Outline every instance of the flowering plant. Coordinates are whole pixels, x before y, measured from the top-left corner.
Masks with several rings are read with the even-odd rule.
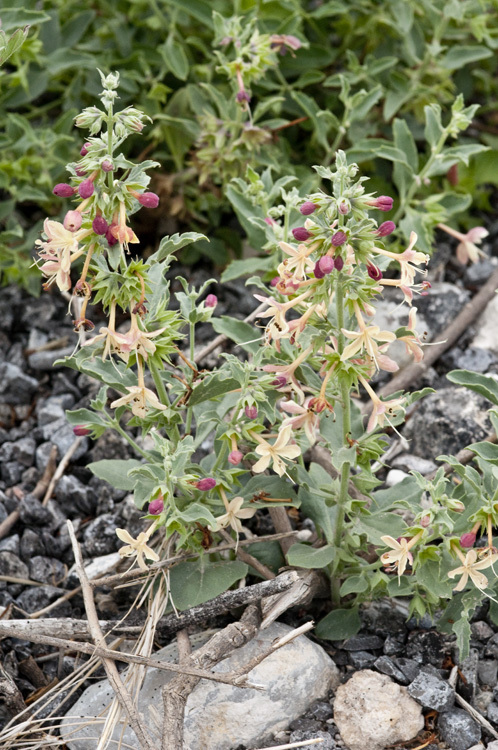
[[[78,162],[68,165],[70,182],[56,185],[55,194],[77,201],[61,223],[46,219],[44,240],[38,242],[42,274],[63,291],[72,290],[79,349],[66,363],[104,383],[90,408],[67,413],[76,433],[98,437],[107,428],[117,430],[136,451],[137,460],[96,462],[89,467],[100,477],[133,491],[136,505],[144,511],[147,527],[135,541],[126,530],[118,529],[122,556],[135,558],[142,570],[159,559],[164,538],[201,559],[205,572],[213,565],[224,574],[203,577],[192,601],[183,596],[182,607],[213,597],[249,572],[248,563],[239,561],[239,535],[252,536],[247,524],[268,511],[276,522],[275,508],[291,505],[314,523],[314,533],[289,546],[287,564],[324,570],[330,578],[334,609],[318,625],[318,634],[332,639],[359,628],[358,605],[372,597],[412,595],[410,610],[420,616],[450,601],[454,576],[462,576],[456,590],[476,585],[480,594],[485,587],[483,572],[496,561],[491,539],[484,553],[462,555],[466,543],[454,536],[468,510],[459,497],[448,494],[442,468],[431,485],[418,475],[389,490],[376,490],[380,482],[376,476],[386,444],[382,429],[397,430],[409,405],[429,390],[382,399],[376,393],[375,380],[380,371],[395,372],[399,366],[389,349],[398,340],[417,361],[423,357],[423,342],[416,329],[415,294],[427,294],[430,285],[425,279],[428,256],[418,250],[415,232],[401,254],[387,248],[395,222],[377,219],[394,207],[392,198],[368,193],[356,167],[338,150],[335,168],[314,167],[327,186],[304,197],[279,185],[286,209],[263,223],[279,267],[269,286],[258,277],[261,330],[230,317],[214,318],[218,298],[212,293],[203,298],[212,280],[196,290],[180,277],[179,311],[169,310],[169,287],[165,276],[176,250],[200,237],[194,233],[166,237],[147,261],[131,257],[131,247],[139,241],[128,218],[142,206],[156,208],[160,199],[147,189],[149,162],[134,165],[118,151],[127,134],[142,132],[144,116],[132,106],[116,112],[118,75],[102,76],[102,109],[92,106],[76,118],[76,125],[91,130]],[[198,369],[195,343],[196,325],[209,321],[235,341],[249,357],[228,353],[212,372]],[[375,322],[376,302],[387,288],[392,288],[407,308],[407,325],[394,331],[384,330]],[[275,572],[285,561],[281,551],[271,542],[250,547],[252,560]],[[173,590],[177,590],[199,565],[195,560],[169,569]],[[95,325],[87,316],[89,302],[100,303],[108,319],[90,339],[86,335]],[[473,529],[494,519],[494,498],[472,513]],[[228,559],[216,550],[216,540],[230,531],[234,543]],[[357,404],[357,395],[369,398],[366,420]],[[328,471],[316,460],[318,447],[326,450]],[[430,509],[420,506],[424,490],[434,498]],[[206,456],[203,447],[209,438],[213,447]],[[74,287],[72,273],[82,261]],[[183,335],[188,334],[188,349],[182,350]]]

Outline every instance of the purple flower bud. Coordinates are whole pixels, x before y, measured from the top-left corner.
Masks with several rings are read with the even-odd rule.
[[[218,303],[218,299],[216,295],[212,294],[208,294],[205,300],[205,307],[211,308],[215,308]]]
[[[88,152],[88,151],[91,147],[91,143],[88,142],[84,144],[80,151],[80,155],[82,156],[86,156]]]
[[[138,196],[137,201],[143,206],[149,208],[156,208],[159,203],[159,196],[152,192],[145,192]]]
[[[316,206],[313,202],[309,201],[306,201],[301,205],[299,210],[301,214],[307,216],[312,214],[316,210]]]
[[[280,277],[276,276],[271,280],[270,285],[273,288],[277,286],[280,281]]]
[[[421,522],[422,527],[425,528],[429,527],[431,522],[431,516],[428,514],[427,514],[422,517]]]
[[[325,275],[325,273],[321,270],[319,261],[315,263],[314,270],[314,275],[316,279],[323,279]]]
[[[297,241],[303,242],[310,238],[312,236],[311,234],[306,228],[302,227],[297,227],[292,230],[292,233],[294,237]]]
[[[476,534],[472,532],[468,532],[463,534],[460,538],[460,545],[464,548],[472,548],[476,541]]]
[[[73,427],[73,433],[77,436],[82,436],[80,437],[86,436],[91,434],[91,429],[88,428],[82,425],[77,425]]]
[[[78,188],[78,192],[81,198],[85,199],[91,197],[94,192],[94,185],[92,180],[88,179],[80,183]]]
[[[238,465],[241,461],[243,458],[243,453],[239,450],[235,450],[231,451],[228,457],[228,462],[233,465]]]
[[[82,221],[82,217],[80,212],[73,210],[67,212],[63,222],[63,225],[65,229],[71,232],[75,232],[81,227]]]
[[[240,103],[245,102],[250,102],[251,98],[247,91],[243,89],[244,90],[239,90],[236,95],[236,101]]]
[[[338,247],[344,244],[347,240],[347,234],[342,231],[337,231],[333,236],[331,242],[334,247]]]
[[[378,236],[382,237],[390,235],[396,228],[396,226],[393,221],[386,221],[381,224],[378,228],[375,233]]]
[[[113,246],[118,242],[117,238],[113,235],[112,230],[113,227],[118,226],[115,224],[111,224],[105,234],[105,236],[109,246]]]
[[[272,382],[271,380],[271,385],[277,388],[279,388],[283,387],[287,385],[287,377],[284,375],[278,375]]]
[[[164,509],[164,501],[161,495],[153,501],[149,504],[148,510],[148,514],[153,515],[160,515]]]
[[[92,223],[92,228],[94,233],[101,236],[106,235],[109,228],[108,224],[104,217],[98,214],[94,219]]]
[[[76,190],[71,185],[64,183],[57,183],[53,189],[53,194],[59,197],[71,197],[75,194]]]
[[[388,196],[379,196],[374,200],[367,203],[369,205],[378,209],[386,212],[391,210],[393,206],[393,199]]]
[[[107,172],[111,172],[114,170],[114,166],[112,162],[111,161],[106,159],[102,162],[101,167],[104,172],[109,173]]]
[[[383,275],[380,269],[372,263],[368,263],[367,270],[367,272],[370,278],[376,281],[377,281],[383,278]]]
[[[334,258],[334,264],[335,268],[338,272],[342,270],[344,266],[344,262],[342,258],[343,257],[338,256]]]
[[[198,480],[195,484],[196,488],[202,491],[208,491],[214,488],[217,484],[216,479],[209,477]]]
[[[345,215],[348,214],[349,210],[349,206],[347,203],[343,202],[338,205],[338,210],[341,215]]]
[[[334,259],[326,254],[319,260],[317,264],[321,273],[324,275],[331,273],[335,266]]]
[[[258,410],[256,406],[254,405],[246,405],[245,408],[245,415],[250,419],[256,419],[258,415]]]
[[[76,175],[79,177],[84,177],[87,173],[85,170],[78,168],[75,171]]]
[[[271,218],[270,217],[266,217],[265,216],[264,221],[268,226],[273,227],[277,222]]]

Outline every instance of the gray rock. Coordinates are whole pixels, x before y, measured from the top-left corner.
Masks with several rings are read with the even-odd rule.
[[[469,656],[459,664],[460,668],[459,680],[457,690],[464,699],[471,703],[473,702],[477,687],[477,674],[479,659],[479,653],[477,649],[471,648],[469,652]]]
[[[491,742],[487,744],[487,750],[498,750],[498,740],[496,740]]]
[[[58,447],[59,458],[65,455],[77,438],[74,433],[72,427],[64,417],[44,426],[42,429],[44,440],[49,440]],[[87,452],[89,443],[87,438],[83,438],[73,454],[73,460],[80,458]]]
[[[491,660],[481,660],[478,665],[477,673],[480,683],[489,687],[495,687],[498,682],[498,663],[495,659]]]
[[[19,483],[21,480],[24,467],[16,461],[9,461],[1,464],[1,475],[2,479],[5,483],[5,487],[10,487],[14,485]]]
[[[496,323],[498,312],[498,294],[493,296],[475,325],[477,333],[472,342],[472,346],[488,350],[498,355],[498,329]]]
[[[423,706],[427,708],[442,712],[449,710],[453,706],[455,693],[448,683],[428,672],[421,670],[418,676],[408,686],[408,693]]]
[[[392,635],[388,635],[384,643],[383,651],[386,656],[394,656],[403,653],[404,649],[404,645],[403,636],[400,636],[399,638]]]
[[[20,556],[22,560],[28,563],[31,558],[45,553],[45,547],[39,534],[31,529],[27,528],[24,529],[20,544]]]
[[[0,551],[6,551],[11,552],[19,558],[20,552],[20,538],[18,534],[15,534],[0,541]]]
[[[417,471],[424,475],[429,473],[437,469],[437,465],[433,461],[410,454],[404,454],[395,457],[390,463],[395,468],[399,468],[408,472],[411,471]]]
[[[342,649],[349,651],[364,651],[370,649],[383,649],[383,639],[376,635],[369,635],[359,634],[350,637],[342,643]]]
[[[0,402],[8,404],[12,406],[25,404],[29,404],[38,386],[38,381],[28,375],[17,365],[7,362],[2,362],[0,365]]]
[[[49,584],[56,586],[65,578],[66,572],[66,568],[59,560],[44,556],[35,556],[29,561],[28,565],[31,579],[43,583]]]
[[[39,427],[43,427],[59,420],[65,418],[65,411],[59,399],[57,398],[50,398],[41,402],[40,401],[36,413]]]
[[[472,263],[465,268],[465,277],[466,285],[477,287],[486,282],[494,271],[498,264],[498,259],[494,257],[482,258],[478,263]]]
[[[480,740],[481,736],[481,729],[478,723],[473,720],[467,712],[461,709],[452,708],[451,710],[441,714],[438,719],[438,728],[441,739],[453,750],[468,750]]]
[[[353,651],[349,653],[349,661],[355,669],[360,670],[367,669],[373,666],[375,662],[377,657],[369,652],[365,651]]]
[[[289,728],[292,732],[309,733],[319,731],[321,728],[321,722],[315,718],[300,717],[289,724]]]
[[[87,515],[93,514],[95,510],[97,499],[92,491],[73,475],[64,475],[58,482],[55,492],[56,499],[70,518],[76,513]]]
[[[410,449],[416,454],[426,458],[441,454],[454,454],[471,443],[482,440],[490,430],[491,426],[488,416],[489,401],[465,388],[448,387],[430,395],[422,401],[403,430],[403,436],[410,441]]]
[[[0,523],[1,523],[7,518],[8,514],[6,509],[4,505],[0,501]]]
[[[4,576],[10,576],[16,578],[29,579],[29,574],[28,567],[19,558],[16,554],[11,551],[4,550],[0,552],[0,574]]]
[[[330,703],[325,701],[317,701],[308,709],[307,714],[320,721],[325,721],[333,717],[333,711],[332,707]]]
[[[250,672],[250,680],[265,685],[267,689],[263,692],[232,687],[224,684],[202,680],[188,697],[185,715],[185,750],[230,750],[240,744],[258,746],[270,735],[287,727],[290,722],[300,716],[308,706],[338,684],[339,678],[336,668],[321,647],[302,636],[280,649]],[[70,750],[93,750],[96,741],[84,737],[94,737],[95,731],[91,726],[75,726],[77,718],[101,715],[114,696],[107,680],[91,686],[71,709],[62,724],[61,733]],[[281,637],[289,632],[291,628],[275,622],[250,642],[215,667],[215,671],[231,671],[244,663],[277,637]],[[148,669],[137,707],[152,730],[154,725],[148,707],[152,705],[157,712],[162,712],[161,687],[172,678],[168,672]],[[123,733],[123,743],[137,748],[137,739],[128,726]],[[152,658],[170,658],[171,648],[165,647]],[[123,731],[119,724],[113,737],[116,741]]]
[[[116,530],[119,526],[119,520],[115,515],[109,514],[104,514],[90,523],[85,529],[83,536],[83,546],[88,555],[92,557],[110,554],[118,549],[122,544],[118,539],[116,535]]]
[[[12,456],[14,460],[26,467],[31,467],[34,463],[36,447],[36,443],[34,439],[30,437],[25,437],[13,443],[12,450]]]
[[[18,605],[28,614],[33,613],[49,605],[61,596],[61,589],[48,585],[41,586],[26,588],[16,599]],[[68,600],[53,608],[47,616],[52,617],[67,617],[71,615],[71,604]]]
[[[28,357],[28,361],[30,368],[41,372],[52,371],[54,368],[66,366],[63,363],[59,364],[55,364],[57,360],[62,360],[66,357],[70,356],[74,350],[74,346],[70,346],[65,348],[35,352]]]
[[[498,703],[497,703],[493,701],[488,705],[487,712],[487,717],[492,723],[497,724],[498,724]]]
[[[347,683],[338,687],[334,703],[334,719],[344,742],[350,750],[384,750],[385,746],[413,739],[423,727],[424,721],[420,707],[408,694],[406,688],[399,686],[388,677],[368,670],[355,673]]]
[[[52,514],[48,508],[42,505],[42,504],[37,498],[32,495],[28,495],[19,502],[20,520],[28,526],[44,526],[51,523],[53,519]]]
[[[493,701],[493,693],[488,690],[483,690],[477,689],[472,706],[479,712],[484,715],[486,715],[489,704]]]
[[[481,373],[486,373],[491,364],[496,361],[496,355],[492,352],[483,348],[474,346],[470,346],[463,351],[459,349],[451,351],[449,357],[451,367],[457,369],[466,369]]]
[[[498,658],[498,633],[492,636],[488,641],[486,645],[485,652],[485,656]]]
[[[494,630],[489,626],[487,622],[483,620],[479,620],[471,623],[471,632],[473,637],[479,639],[477,640],[485,641],[489,640],[494,634]]]
[[[429,664],[435,667],[440,668],[445,655],[445,646],[444,637],[439,633],[431,630],[429,631],[417,631],[410,633],[406,649],[407,656],[422,664]]]
[[[44,471],[48,463],[51,452],[53,447],[51,442],[44,442],[39,445],[36,450],[35,455],[35,463],[37,468],[40,472]]]
[[[401,482],[408,477],[407,473],[399,469],[391,469],[388,473],[385,481],[386,487],[392,487]]]
[[[416,305],[420,317],[426,321],[432,331],[439,332],[452,322],[470,298],[469,292],[445,281],[439,283],[433,283],[432,287],[428,295],[417,298]]]
[[[380,672],[390,677],[404,685],[408,684],[408,683],[404,674],[388,656],[384,655],[374,661],[374,667]]]
[[[300,731],[293,731],[289,738],[289,742],[292,743],[302,742],[307,740],[320,739],[323,741],[317,746],[322,750],[336,750],[338,746],[330,733],[321,731],[312,732]]]

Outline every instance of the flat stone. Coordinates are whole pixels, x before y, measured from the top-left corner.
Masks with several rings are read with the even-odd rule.
[[[12,450],[12,456],[14,460],[26,467],[31,467],[34,463],[36,447],[36,443],[34,439],[30,437],[25,437],[13,443]]]
[[[36,533],[33,529],[25,528],[20,543],[20,557],[24,562],[28,563],[30,559],[37,555],[41,555],[45,553],[45,547],[39,533]]]
[[[494,630],[491,628],[487,622],[483,620],[479,620],[471,623],[471,632],[473,637],[479,639],[477,640],[485,641],[489,640],[494,634]]]
[[[365,651],[353,651],[349,653],[349,661],[357,670],[361,670],[366,669],[373,666],[375,662],[377,657],[369,652]]]
[[[401,482],[409,476],[406,472],[399,469],[391,469],[388,473],[385,481],[386,487],[392,487]]]
[[[38,386],[38,381],[28,375],[17,365],[10,362],[2,362],[0,365],[0,402],[8,404],[11,406],[29,404]]]
[[[498,682],[498,662],[495,660],[488,660],[481,660],[478,665],[477,669],[477,673],[479,681],[482,684],[492,688],[496,686]]]
[[[477,649],[471,648],[469,652],[469,656],[459,664],[460,670],[458,685],[457,690],[464,699],[472,704],[477,687],[477,674],[479,659],[479,653]]]
[[[20,538],[18,534],[14,534],[0,541],[0,551],[6,551],[14,553],[18,558],[20,551]]]
[[[120,524],[116,515],[110,514],[104,514],[92,521],[86,526],[83,534],[84,548],[88,555],[92,557],[106,555],[116,551],[119,546],[123,546],[116,536],[116,529]]]
[[[403,653],[405,648],[404,643],[402,636],[400,638],[390,635],[388,635],[384,643],[383,651],[386,656],[394,656]]]
[[[355,673],[347,683],[338,687],[334,703],[334,719],[344,742],[350,750],[383,750],[386,746],[401,742],[412,740],[424,726],[421,708],[408,694],[406,688],[399,686],[388,677],[369,670]]]
[[[0,553],[0,574],[4,576],[9,576],[15,578],[29,579],[29,574],[28,567],[19,558],[16,554],[11,551],[5,550]]]
[[[74,515],[82,514],[87,515],[93,514],[96,508],[97,500],[96,494],[73,475],[69,474],[60,478],[55,490],[55,497],[59,504],[64,510],[70,518]]]
[[[472,346],[491,351],[498,355],[498,329],[496,323],[498,315],[498,295],[493,295],[490,301],[477,321],[475,327],[477,333],[472,342]]]
[[[303,742],[307,740],[319,739],[322,741],[316,746],[323,750],[336,750],[338,746],[330,733],[321,731],[311,732],[299,731],[295,731],[290,734],[289,741],[291,743]]]
[[[390,677],[404,685],[407,684],[405,675],[396,665],[392,659],[385,655],[383,655],[374,661],[374,667],[380,672]]]
[[[371,649],[383,649],[384,640],[380,637],[376,635],[358,634],[346,639],[342,644],[342,649],[349,651],[363,651]]]
[[[440,668],[445,655],[445,646],[444,637],[439,633],[431,630],[429,631],[416,631],[409,634],[406,650],[407,656],[422,664],[428,664]]]
[[[42,429],[44,441],[50,440],[53,444],[57,446],[59,454],[59,458],[63,457],[77,439],[70,424],[69,425],[65,416],[46,425]],[[83,438],[73,454],[72,461],[82,457],[87,452],[89,444],[87,438]]]
[[[308,709],[307,714],[320,721],[325,721],[333,717],[333,711],[332,707],[330,703],[325,701],[317,701]]]
[[[394,457],[390,463],[394,468],[398,468],[407,471],[416,471],[424,475],[428,474],[437,469],[437,464],[430,460],[410,454],[405,454]]]
[[[472,719],[468,713],[461,709],[454,708],[438,716],[438,728],[441,739],[453,750],[468,750],[481,739],[481,729],[478,723]]]
[[[274,653],[249,673],[251,681],[266,686],[265,692],[239,688],[202,679],[188,697],[185,715],[185,750],[230,750],[240,744],[257,746],[272,734],[286,728],[290,722],[302,715],[313,702],[327,695],[339,682],[338,671],[323,649],[303,636],[301,636]],[[106,679],[89,687],[68,713],[61,726],[61,735],[70,750],[95,750],[95,728],[87,725],[88,717],[105,715],[105,710],[115,695]],[[270,627],[258,634],[251,642],[233,652],[230,657],[214,667],[214,671],[227,672],[238,668],[277,638],[287,634],[292,629],[280,623],[273,623]],[[138,702],[138,708],[151,730],[156,726],[148,707],[153,706],[156,712],[162,714],[161,688],[172,678],[171,674],[161,670],[148,669]],[[128,725],[124,731],[122,725],[118,725],[113,736],[115,743],[122,736],[123,745],[138,747],[136,736]],[[155,653],[154,659],[170,658],[172,650],[169,646]],[[76,719],[82,717],[82,726],[78,727]]]
[[[28,526],[44,526],[49,524],[53,521],[53,516],[49,509],[43,505],[38,499],[31,495],[28,495],[19,502],[20,520]]]
[[[56,586],[65,578],[66,572],[65,566],[58,560],[50,557],[42,556],[36,556],[31,559],[28,564],[31,579],[43,583],[49,584]]]
[[[498,703],[497,703],[493,701],[488,705],[487,712],[487,717],[492,723],[497,724],[498,724]]]
[[[455,693],[448,683],[428,672],[421,670],[419,674],[408,687],[409,694],[425,708],[432,709],[441,712],[448,710],[453,706]]]

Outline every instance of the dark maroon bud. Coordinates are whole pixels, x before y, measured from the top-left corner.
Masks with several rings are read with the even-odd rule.
[[[112,230],[113,227],[117,226],[117,224],[111,224],[105,234],[106,239],[108,243],[111,247],[115,245],[118,241],[116,237],[113,235]]]
[[[208,491],[214,488],[217,483],[215,479],[210,477],[206,477],[197,481],[195,484],[196,488],[202,491]]]
[[[84,144],[80,151],[80,155],[82,156],[86,156],[88,152],[88,151],[91,147],[91,143],[88,142]]]
[[[91,197],[94,192],[94,185],[92,180],[88,179],[80,183],[78,188],[78,192],[81,198],[85,199]]]
[[[104,160],[101,165],[102,170],[107,173],[113,171],[114,167],[113,163],[109,160]]]
[[[287,385],[287,377],[284,375],[278,375],[272,382],[271,380],[271,385],[277,388],[279,388],[283,387]]]
[[[71,185],[64,183],[57,183],[53,189],[53,194],[59,197],[71,197],[75,194],[76,190]]]
[[[319,260],[317,264],[319,268],[321,273],[325,275],[331,273],[335,266],[333,258],[327,255],[325,255]]]
[[[323,279],[325,275],[325,273],[321,270],[320,266],[320,262],[319,261],[315,263],[314,271],[314,275],[316,279]]]
[[[164,501],[162,496],[160,496],[149,504],[148,511],[148,515],[160,515],[164,509]]]
[[[344,266],[344,262],[342,258],[342,257],[339,256],[334,258],[334,264],[335,268],[338,272],[342,270]]]
[[[392,197],[386,196],[379,196],[374,200],[367,203],[369,205],[378,209],[382,211],[386,211],[386,212],[391,210],[393,206],[393,201]]]
[[[92,228],[94,233],[101,236],[106,235],[109,228],[109,226],[107,222],[103,216],[97,215],[94,219],[92,223]]]
[[[159,196],[152,192],[146,192],[141,194],[137,199],[140,204],[145,207],[150,208],[156,208],[159,203]]]
[[[299,211],[300,209],[301,214],[306,216],[312,214],[316,210],[316,206],[313,202],[309,201],[307,201],[301,205]]]
[[[377,281],[383,278],[383,275],[380,269],[372,263],[368,263],[367,270],[369,277],[374,280]]]
[[[472,548],[476,541],[476,534],[472,532],[468,532],[463,534],[460,538],[460,543],[463,548]]]
[[[338,247],[344,244],[347,240],[347,235],[342,231],[337,231],[333,236],[331,241],[333,246]]]
[[[249,102],[251,101],[251,97],[248,93],[248,92],[244,90],[241,90],[237,92],[236,97],[236,101],[240,103],[245,102]]]
[[[375,232],[376,235],[382,237],[390,235],[396,228],[396,226],[393,221],[386,221],[381,224]]]
[[[75,171],[77,176],[80,177],[84,177],[87,173],[85,170],[78,168]]]
[[[294,237],[297,241],[303,242],[310,238],[312,236],[311,234],[306,228],[302,227],[298,227],[294,229],[293,228],[292,233]]]
[[[245,407],[245,415],[250,419],[256,419],[258,415],[258,410],[256,406],[252,405],[251,406],[247,405]]]
[[[82,425],[77,425],[73,427],[73,433],[77,436],[86,436],[91,434],[92,430]]]

